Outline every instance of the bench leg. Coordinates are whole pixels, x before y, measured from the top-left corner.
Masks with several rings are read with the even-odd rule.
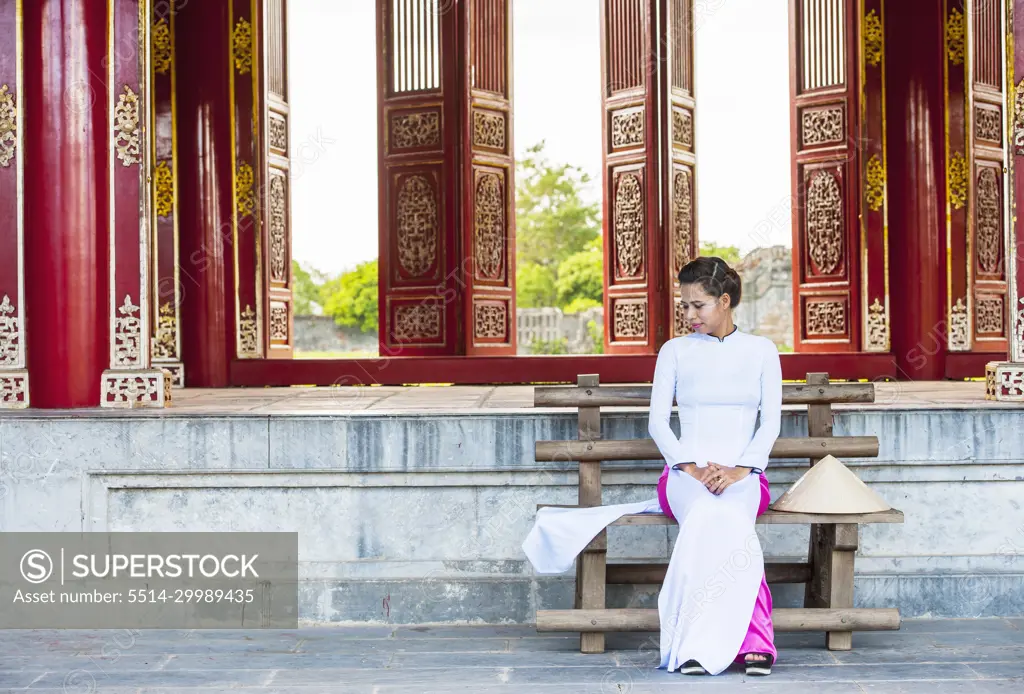
[[[853,608],[854,559],[858,544],[858,526],[854,524],[811,525],[810,558],[812,579],[806,586],[804,606],[810,608]],[[826,647],[830,650],[850,650],[852,646],[852,631],[828,631],[826,635]]]

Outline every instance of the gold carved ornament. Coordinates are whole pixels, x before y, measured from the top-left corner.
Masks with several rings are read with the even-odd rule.
[[[977,138],[986,140],[998,143],[1002,141],[1002,114],[998,109],[986,108],[975,106],[975,134]]]
[[[865,62],[871,66],[878,66],[882,60],[883,54],[883,30],[881,20],[874,9],[873,9],[864,16],[864,54]]]
[[[119,101],[115,109],[115,118],[114,137],[117,156],[126,167],[140,162],[139,102],[138,96],[128,85],[124,85],[123,93],[119,95]]]
[[[976,329],[978,334],[986,334],[1003,335],[1003,296],[996,295],[990,297],[978,298],[976,302]]]
[[[126,295],[123,303],[118,309],[119,317],[115,318],[114,344],[114,367],[135,366],[141,364],[141,317],[136,315],[140,311],[140,307],[132,303],[130,296]]]
[[[673,181],[673,222],[674,235],[673,244],[675,273],[679,272],[691,259],[692,235],[692,190],[690,174],[688,170],[680,170],[675,173]]]
[[[633,277],[637,275],[643,262],[644,220],[643,199],[639,177],[631,172],[619,177],[615,198],[614,221],[614,233],[616,260],[622,277]]]
[[[890,348],[885,308],[881,303],[877,296],[869,308],[868,319],[868,324],[867,351],[880,352],[887,352]]]
[[[999,262],[1001,257],[1000,248],[1002,240],[1001,207],[1001,199],[999,182],[995,170],[991,167],[982,167],[978,174],[976,196],[977,205],[975,210],[976,226],[977,257],[980,270],[987,274],[1000,274]]]
[[[248,74],[252,66],[252,32],[250,23],[245,18],[240,18],[236,24],[233,34],[233,51],[235,67],[240,74]]]
[[[177,325],[174,305],[170,302],[165,302],[159,309],[156,337],[153,344],[153,358],[159,360],[177,360]]]
[[[644,140],[644,110],[640,110],[612,113],[612,147],[617,148],[643,145]]]
[[[818,301],[806,303],[806,326],[807,334],[824,336],[831,335],[844,335],[846,331],[846,317],[845,304],[840,301]]]
[[[256,315],[251,306],[247,304],[245,310],[242,312],[239,323],[239,349],[240,355],[253,356],[259,354],[258,337]]]
[[[955,6],[951,11],[947,19],[946,28],[946,48],[948,60],[955,65],[959,65],[964,63],[965,55],[965,29],[964,16]]]
[[[271,279],[280,282],[287,282],[287,245],[286,241],[287,231],[287,183],[284,174],[274,172],[270,177],[269,203],[270,219],[270,261]]]
[[[808,189],[806,207],[806,224],[810,257],[821,274],[832,274],[837,270],[844,253],[842,209],[842,200],[839,185],[834,176],[826,171],[818,171],[813,177]]]
[[[494,173],[485,173],[477,179],[475,206],[475,232],[474,236],[475,254],[475,262],[478,276],[490,279],[498,279],[502,275],[504,256],[505,223],[504,186],[502,179]]]
[[[475,110],[473,114],[474,120],[473,142],[475,146],[485,147],[504,152],[506,148],[506,134],[505,119],[502,114]]]
[[[273,304],[270,309],[270,331],[272,340],[287,342],[289,330],[288,329],[288,309],[287,305],[279,304]]]
[[[152,50],[154,69],[157,74],[167,74],[170,69],[172,60],[172,50],[169,23],[166,18],[162,18],[154,22],[152,29]]]
[[[482,339],[505,339],[507,330],[507,311],[505,303],[477,303],[474,307],[474,336]]]
[[[688,111],[676,108],[672,111],[673,129],[673,142],[684,147],[684,148],[691,149],[693,145],[693,122],[691,114]]]
[[[19,330],[18,321],[15,308],[11,302],[9,296],[5,294],[0,305],[0,365],[7,366],[13,366],[18,364],[20,351]]]
[[[396,212],[397,222],[396,238],[399,264],[406,273],[414,277],[424,275],[432,266],[436,259],[438,241],[438,207],[435,190],[426,177],[418,174],[401,179],[397,196]]]
[[[950,319],[950,328],[948,336],[948,349],[951,351],[966,351],[970,349],[970,345],[968,337],[969,331],[967,309],[962,298],[958,298],[955,305],[952,307]]]
[[[1017,155],[1024,155],[1024,78],[1015,87],[1013,122],[1013,133],[1014,153]]]
[[[237,211],[239,216],[249,215],[253,214],[255,207],[255,195],[253,190],[255,177],[253,168],[249,163],[244,162],[238,166],[235,183],[235,191]]]
[[[844,141],[843,112],[841,108],[833,107],[820,109],[804,111],[802,115],[802,139],[803,145],[818,145]]]
[[[967,161],[962,152],[957,151],[953,153],[948,163],[947,174],[950,202],[954,209],[959,209],[965,206],[967,199]]]
[[[884,194],[885,174],[883,166],[880,159],[877,154],[873,154],[867,163],[865,196],[866,202],[870,210],[875,211],[880,210],[884,202]]]
[[[158,217],[167,217],[171,215],[173,211],[174,198],[173,183],[173,176],[168,160],[159,160],[154,168],[155,194],[156,209]]]
[[[614,316],[614,335],[618,338],[646,338],[646,303],[643,299],[639,301],[615,301]]]
[[[8,168],[15,155],[17,144],[17,110],[14,96],[9,93],[9,85],[4,84],[0,86],[0,167]]]
[[[391,120],[391,131],[392,145],[394,149],[407,149],[430,146],[439,145],[441,140],[440,131],[440,114],[436,111],[418,113],[404,114],[393,116]]]
[[[441,308],[432,304],[417,304],[408,306],[400,306],[396,308],[393,333],[398,341],[403,342],[413,339],[439,339],[441,335]]]

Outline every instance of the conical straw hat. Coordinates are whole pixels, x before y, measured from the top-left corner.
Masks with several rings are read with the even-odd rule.
[[[813,466],[786,491],[770,508],[778,511],[823,514],[850,514],[879,512],[892,509],[883,499],[866,485],[848,468],[833,456],[828,455]]]

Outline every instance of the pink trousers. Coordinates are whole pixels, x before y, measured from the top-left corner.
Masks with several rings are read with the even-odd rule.
[[[745,654],[752,653],[770,654],[774,662],[777,658],[777,652],[774,642],[774,631],[771,617],[772,609],[772,599],[765,576],[763,576],[755,603],[750,624],[747,633],[735,659],[736,662],[743,662]],[[667,484],[669,469],[667,465],[657,485],[658,499],[663,512],[675,521],[667,499]],[[760,500],[757,516],[763,514],[770,502],[769,484],[766,475],[760,474]]]

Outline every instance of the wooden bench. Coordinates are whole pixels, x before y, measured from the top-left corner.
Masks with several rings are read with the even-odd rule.
[[[825,631],[828,650],[851,650],[853,630],[898,630],[902,622],[898,609],[853,609],[854,558],[858,545],[859,523],[903,523],[902,511],[847,515],[820,515],[780,512],[769,509],[756,519],[758,524],[810,524],[808,561],[796,563],[764,562],[768,583],[805,583],[804,608],[773,608],[773,623],[776,631]],[[535,442],[536,461],[577,461],[579,468],[578,507],[598,506],[602,504],[601,462],[664,460],[653,439],[601,440],[601,407],[623,406],[650,407],[651,386],[600,386],[598,375],[579,375],[576,386],[536,387],[534,407],[578,407],[578,440]],[[607,564],[607,531],[603,531],[577,556],[575,601],[573,610],[537,610],[536,617],[537,631],[578,631],[583,654],[604,652],[604,632],[660,630],[657,609],[608,609],[606,601],[606,584],[662,584],[668,564]],[[808,373],[806,383],[783,384],[783,405],[807,405],[808,437],[778,438],[771,452],[771,459],[809,458],[811,465],[829,454],[839,458],[878,456],[879,444],[876,436],[833,436],[832,409],[834,403],[874,403],[874,386],[870,383],[830,383],[826,373]],[[673,525],[675,521],[661,513],[624,516],[613,525]]]

